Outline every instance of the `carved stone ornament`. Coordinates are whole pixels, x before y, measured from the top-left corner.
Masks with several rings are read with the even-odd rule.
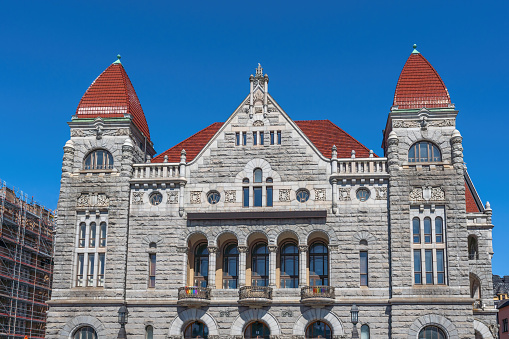
[[[351,196],[350,195],[351,189],[349,188],[340,188],[338,189],[339,193],[338,196],[338,200],[343,201],[349,201],[351,200]]]
[[[225,203],[235,203],[236,201],[236,191],[234,190],[226,190],[225,193]]]
[[[190,203],[193,204],[200,204],[201,202],[201,191],[191,191],[190,194]]]
[[[248,251],[248,247],[246,246],[238,246],[237,249],[239,253],[247,253]]]
[[[298,246],[299,252],[307,252],[309,247],[307,246],[309,245],[300,245]]]
[[[318,201],[325,201],[326,199],[326,190],[324,189],[315,189],[315,200]]]
[[[285,310],[281,311],[281,317],[293,317],[293,312],[290,310]]]
[[[256,127],[264,126],[264,122],[260,120],[257,120],[253,122],[253,126]]]
[[[134,205],[139,205],[143,204],[143,192],[133,192],[132,203]]]
[[[276,253],[274,252],[278,252],[277,251],[278,246],[274,245],[269,245],[268,248],[269,252]]]
[[[186,247],[180,246],[176,248],[176,251],[179,253],[184,253],[182,254],[188,253],[189,249],[186,245]]]
[[[128,128],[120,128],[115,131],[115,135],[120,136],[126,136],[130,135],[130,129]]]
[[[441,201],[445,200],[445,193],[441,187],[436,187],[427,186],[415,188],[411,191],[409,196],[411,201]]]
[[[279,192],[279,201],[282,202],[286,201],[290,201],[290,194],[291,190],[289,189],[280,189]]]
[[[488,325],[488,327],[494,339],[498,337],[499,328],[498,324],[494,324],[492,323]]]
[[[87,193],[83,193],[78,197],[77,202],[77,207],[80,208],[104,207],[108,207],[109,205],[109,198],[104,194],[97,194],[93,193],[91,194]]]
[[[272,106],[268,108],[268,111],[269,113],[278,112],[278,109],[274,106]]]
[[[376,195],[376,200],[386,200],[387,198],[387,187],[375,187]]]
[[[84,130],[78,129],[71,129],[71,137],[84,137],[85,135],[83,131]]]
[[[222,310],[224,311],[220,311],[220,317],[230,317],[231,313],[231,311],[229,310]]]
[[[179,192],[177,191],[168,191],[167,194],[167,204],[178,204],[178,200]]]
[[[212,246],[207,246],[207,249],[209,253],[213,253],[214,254],[218,252],[218,247]]]
[[[431,193],[431,200],[445,200],[445,192],[439,187],[434,187],[436,188],[432,188]]]
[[[436,120],[422,119],[410,121],[406,120],[393,120],[393,128],[423,128],[425,129],[429,127],[448,127],[455,126],[455,119],[444,119]]]

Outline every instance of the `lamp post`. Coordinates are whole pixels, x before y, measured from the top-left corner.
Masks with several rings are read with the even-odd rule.
[[[358,316],[359,310],[357,306],[358,305],[353,304],[350,311],[351,315],[351,321],[353,325],[352,334],[352,338],[359,338],[358,332],[356,326],[358,322]]]
[[[128,321],[128,311],[126,306],[122,305],[119,310],[118,313],[118,322],[121,326],[117,338],[120,339],[125,339],[127,338],[126,334],[125,325]]]

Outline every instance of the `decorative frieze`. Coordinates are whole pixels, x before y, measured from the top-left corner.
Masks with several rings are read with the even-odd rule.
[[[190,203],[193,204],[200,204],[201,202],[201,191],[191,191],[190,194]]]
[[[386,200],[387,198],[387,187],[375,187],[376,195],[376,200]]]
[[[281,317],[293,317],[293,312],[290,310],[285,310],[281,311]]]
[[[441,201],[445,200],[445,192],[439,187],[423,186],[425,187],[421,187],[413,188],[409,195],[410,200],[415,201]]]
[[[279,201],[282,202],[290,201],[290,189],[280,189],[279,192]]]
[[[226,190],[228,191],[224,191],[225,195],[225,203],[235,203],[236,201],[236,191],[234,190]]]
[[[256,127],[264,126],[264,122],[260,120],[257,120],[253,122],[253,126]]]
[[[227,310],[221,310],[220,313],[220,317],[230,317],[232,312],[233,311]]]
[[[108,207],[109,205],[109,198],[105,195],[107,194],[82,193],[78,198],[76,207],[81,208],[104,207]]]
[[[324,189],[315,189],[315,200],[318,201],[325,201],[326,199],[326,190]]]
[[[351,200],[350,193],[351,189],[349,188],[339,188],[338,191],[339,191],[338,198],[341,201],[349,201]]]
[[[416,128],[437,127],[448,127],[455,126],[455,120],[453,119],[427,120],[429,119],[421,119],[417,120],[410,121],[406,120],[393,120],[393,128]]]
[[[101,127],[103,126],[97,126],[100,128],[88,129],[71,129],[71,137],[83,137],[96,136],[100,135],[102,136],[106,135],[115,136],[129,136],[130,134],[130,129],[128,128],[110,129],[105,130]]]
[[[139,205],[143,204],[143,192],[133,192],[132,200],[132,204],[135,205]]]
[[[167,194],[167,204],[178,204],[179,198],[179,192],[177,191],[168,191]]]

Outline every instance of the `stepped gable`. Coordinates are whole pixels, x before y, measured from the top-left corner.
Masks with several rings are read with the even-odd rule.
[[[311,141],[326,158],[330,158],[333,144],[337,147],[338,158],[351,158],[351,150],[355,150],[357,158],[365,158],[369,157],[369,149],[329,120],[311,120],[307,121],[294,121],[298,126],[307,136]],[[377,157],[375,153],[373,157]]]
[[[148,125],[142,108],[133,86],[118,56],[119,60],[116,61],[103,71],[92,83],[83,96],[76,110],[76,116],[79,118],[109,118],[124,117],[125,114],[131,114],[133,122],[150,142],[150,135]]]
[[[439,75],[430,63],[415,49],[417,45],[414,45],[414,50],[407,60],[400,75],[396,88],[394,97],[393,106],[398,106],[398,109],[419,109],[424,107],[431,108],[449,107],[451,104],[450,96],[446,87]]]
[[[325,157],[330,158],[333,144],[337,146],[338,158],[351,158],[351,150],[356,150],[356,157],[369,157],[369,149],[364,146],[359,142],[340,128],[328,120],[319,120],[315,121],[294,121],[298,126]],[[186,152],[186,161],[191,162],[222,126],[223,122],[216,122],[157,156],[152,159],[152,163],[162,163],[166,154],[168,157],[168,162],[176,163],[180,161],[181,152],[184,148]]]

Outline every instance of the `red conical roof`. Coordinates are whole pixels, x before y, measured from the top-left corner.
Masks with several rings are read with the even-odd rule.
[[[449,107],[451,103],[450,97],[448,91],[439,75],[430,63],[418,52],[414,48],[414,52],[409,57],[402,70],[396,87],[393,104],[400,109],[417,109],[425,107],[428,108]]]
[[[120,62],[116,61],[98,76],[86,91],[81,100],[76,111],[77,118],[93,118],[100,117],[105,118],[120,117],[124,117],[124,114],[131,114],[133,122],[144,135],[150,140],[149,128],[142,108],[139,100],[129,78]]]

